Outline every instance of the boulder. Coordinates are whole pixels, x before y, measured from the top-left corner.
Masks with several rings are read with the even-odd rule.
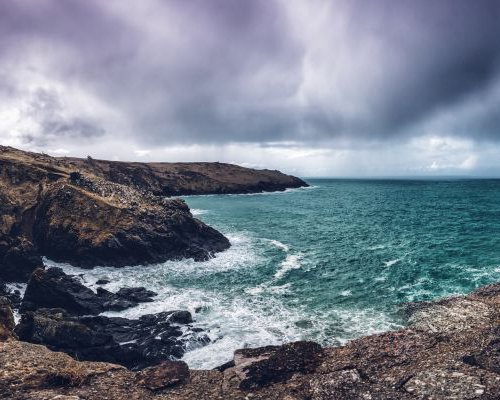
[[[143,287],[131,287],[127,288],[123,288],[119,289],[116,293],[117,296],[126,300],[138,303],[146,302],[150,302],[155,301],[151,298],[157,295],[157,293],[153,291],[148,290]]]
[[[258,348],[236,350],[234,354],[234,366],[223,370],[229,381],[234,377],[239,384],[239,388],[244,390],[255,389],[274,383],[285,381],[291,378],[292,374],[299,373],[307,374],[314,372],[316,368],[320,363],[323,357],[323,350],[321,346],[314,342],[304,341],[300,341],[278,346],[269,346]]]
[[[99,298],[103,301],[103,305],[104,309],[112,311],[121,311],[135,306],[139,303],[127,300],[118,296],[114,293],[113,293],[100,287],[97,290],[97,294]]]
[[[108,310],[119,311],[135,306],[140,302],[153,301],[152,296],[157,294],[142,287],[120,289],[116,294],[99,287],[96,293],[82,284],[76,276],[67,275],[59,268],[50,268],[46,270],[37,269],[30,279],[21,306],[21,312],[32,311],[41,308],[64,308],[68,313],[76,315],[96,315]]]
[[[181,361],[165,361],[160,364],[143,370],[137,374],[136,381],[137,384],[145,387],[153,391],[164,389],[188,381],[189,377],[189,369],[186,363]]]
[[[12,311],[9,300],[4,297],[0,297],[0,341],[3,341],[14,338],[14,334],[13,334],[15,323]]]
[[[120,364],[132,369],[141,369],[167,360],[181,358],[187,346],[191,347],[202,346],[210,341],[205,333],[187,326],[183,329],[170,321],[170,316],[175,312],[166,312],[144,316],[136,320],[115,317],[95,316],[73,316],[61,309],[41,309],[24,313],[19,324],[16,328],[16,332],[20,339],[32,343],[43,344],[56,351],[62,351],[80,360],[97,361],[102,361]]]
[[[46,270],[38,269],[33,272],[28,284],[21,306],[21,312],[37,310],[39,308],[54,308],[63,307],[68,312],[75,315],[90,314],[98,314],[104,311],[103,300],[90,289],[84,286],[76,277],[67,275],[59,268],[50,268]]]
[[[3,235],[0,239],[0,278],[10,282],[26,282],[34,270],[38,268],[43,268],[43,263],[41,258],[36,251],[32,243],[27,239],[21,236],[15,237],[10,237]]]

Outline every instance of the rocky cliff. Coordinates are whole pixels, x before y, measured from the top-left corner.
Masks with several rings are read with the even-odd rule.
[[[229,247],[229,241],[221,234],[192,216],[188,207],[182,200],[165,198],[170,195],[193,194],[259,192],[265,190],[278,190],[307,185],[299,179],[274,171],[259,171],[226,164],[212,163],[148,164],[60,158],[17,150],[12,148],[0,146],[0,279],[15,281],[27,281],[32,271],[43,265],[40,256],[47,256],[55,260],[69,262],[80,267],[91,267],[96,265],[119,266],[159,262],[169,259],[189,257],[200,260]]]
[[[313,342],[299,342],[283,345],[236,351],[232,361],[214,371],[191,370],[181,361],[169,361],[135,372],[114,364],[91,362],[79,362],[65,354],[51,351],[44,346],[18,341],[13,332],[13,319],[7,302],[0,299],[0,397],[12,399],[128,399],[167,399],[171,400],[214,399],[338,400],[361,399],[500,399],[500,283],[479,289],[468,296],[444,299],[436,302],[413,303],[407,306],[408,328],[399,331],[370,336],[355,340],[342,347],[324,348]]]

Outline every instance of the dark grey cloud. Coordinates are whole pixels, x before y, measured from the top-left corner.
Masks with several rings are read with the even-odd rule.
[[[500,78],[500,2],[492,0],[393,1],[383,0],[375,2],[350,0],[293,2],[265,0],[102,1],[92,0],[4,0],[0,5],[0,96],[6,108],[13,97],[23,116],[36,122],[35,127],[24,128],[20,135],[45,146],[63,138],[99,138],[106,135],[127,136],[147,147],[177,143],[286,142],[316,143],[337,138],[351,142],[397,140],[430,133],[471,138],[475,140],[499,140]],[[82,102],[90,105],[84,114],[77,113]],[[73,96],[75,89],[83,93],[77,102]]]

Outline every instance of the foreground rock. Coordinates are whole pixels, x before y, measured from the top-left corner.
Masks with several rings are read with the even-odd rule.
[[[199,347],[209,343],[209,339],[204,333],[192,328],[188,325],[192,320],[189,312],[177,311],[164,312],[157,314],[145,315],[136,321],[124,318],[97,316],[76,317],[69,315],[64,309],[40,309],[36,311],[24,313],[19,324],[16,328],[16,333],[21,340],[39,344],[43,344],[53,350],[62,351],[80,360],[102,361],[120,364],[132,369],[138,369],[157,364],[165,360],[181,358],[187,349]]]
[[[97,294],[82,284],[77,277],[65,274],[60,268],[51,268],[46,270],[38,269],[34,271],[28,283],[21,306],[21,312],[32,311],[42,308],[54,308],[63,307],[69,314],[80,315],[90,314],[95,315],[110,310],[117,311],[136,306],[138,303],[153,301],[152,297],[157,293],[141,288],[122,288],[115,294],[101,288],[98,289]]]
[[[42,346],[11,340],[0,343],[0,397],[16,399],[51,399],[61,395],[89,399],[105,397],[109,399],[167,399],[171,400],[254,399],[300,400],[401,399],[484,399],[491,400],[500,398],[499,350],[500,336],[500,284],[483,288],[466,297],[447,299],[433,303],[420,303],[409,308],[410,326],[406,329],[361,338],[341,347],[323,349],[314,343],[305,342],[236,351],[233,361],[216,370],[206,371],[192,370],[188,373],[183,365],[162,364],[137,373],[108,364],[77,362],[62,353],[53,353]]]
[[[0,341],[4,341],[15,337],[14,332],[15,323],[10,302],[6,297],[0,297]]]

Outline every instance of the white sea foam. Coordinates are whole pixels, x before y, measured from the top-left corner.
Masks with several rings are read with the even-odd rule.
[[[207,210],[201,209],[190,209],[191,213],[193,216],[197,216],[206,214],[210,211]]]
[[[270,243],[276,247],[286,252],[290,251],[289,250],[289,246],[279,241],[275,240],[269,240]]]
[[[385,249],[388,246],[381,244],[377,245],[375,245],[367,248],[367,250],[372,251]]]
[[[24,297],[24,294],[26,290],[27,284],[23,283],[7,283],[6,285],[9,290],[12,291],[19,291],[20,293],[21,298]],[[18,311],[19,310],[13,310],[14,319],[16,324],[20,322],[21,317]]]
[[[352,291],[350,290],[344,290],[340,292],[340,295],[344,297],[348,297],[352,295]]]
[[[302,255],[300,254],[288,254],[285,259],[280,265],[279,269],[277,271],[274,276],[276,279],[280,279],[284,277],[288,272],[292,270],[301,268],[301,261]]]
[[[231,359],[234,351],[239,348],[263,346],[304,339],[316,340],[325,344],[340,343],[364,334],[382,331],[393,328],[392,321],[381,313],[364,310],[343,310],[331,309],[324,315],[313,312],[299,303],[289,302],[290,297],[283,294],[293,293],[293,282],[279,285],[279,280],[295,269],[301,268],[304,254],[292,254],[289,246],[279,241],[254,239],[245,233],[235,233],[227,235],[233,245],[230,249],[207,261],[195,262],[191,260],[171,261],[155,265],[118,268],[99,267],[89,270],[44,260],[47,266],[60,266],[67,273],[80,276],[85,284],[95,290],[97,280],[106,278],[111,281],[103,287],[114,292],[123,287],[144,286],[158,293],[153,302],[141,304],[121,312],[106,312],[105,315],[137,318],[145,314],[177,309],[189,310],[195,319],[194,326],[204,329],[212,341],[209,345],[197,348],[189,348],[183,359],[193,368],[213,368]],[[266,282],[245,289],[240,292],[211,287],[202,287],[203,279],[213,274],[242,269],[252,269],[263,261],[263,250],[265,243],[281,250],[284,257],[273,277]],[[350,295],[347,290],[341,294]]]
[[[336,309],[328,312],[328,315],[322,317],[323,320],[330,321],[335,321],[336,331],[343,332],[339,335],[336,335],[333,339],[341,344],[344,344],[353,339],[363,336],[385,332],[390,330],[394,330],[404,327],[382,312],[371,309]],[[332,337],[321,338],[323,343],[332,343]]]
[[[391,260],[388,261],[385,261],[384,264],[386,267],[390,267],[394,265],[400,261],[402,260],[399,258]]]

